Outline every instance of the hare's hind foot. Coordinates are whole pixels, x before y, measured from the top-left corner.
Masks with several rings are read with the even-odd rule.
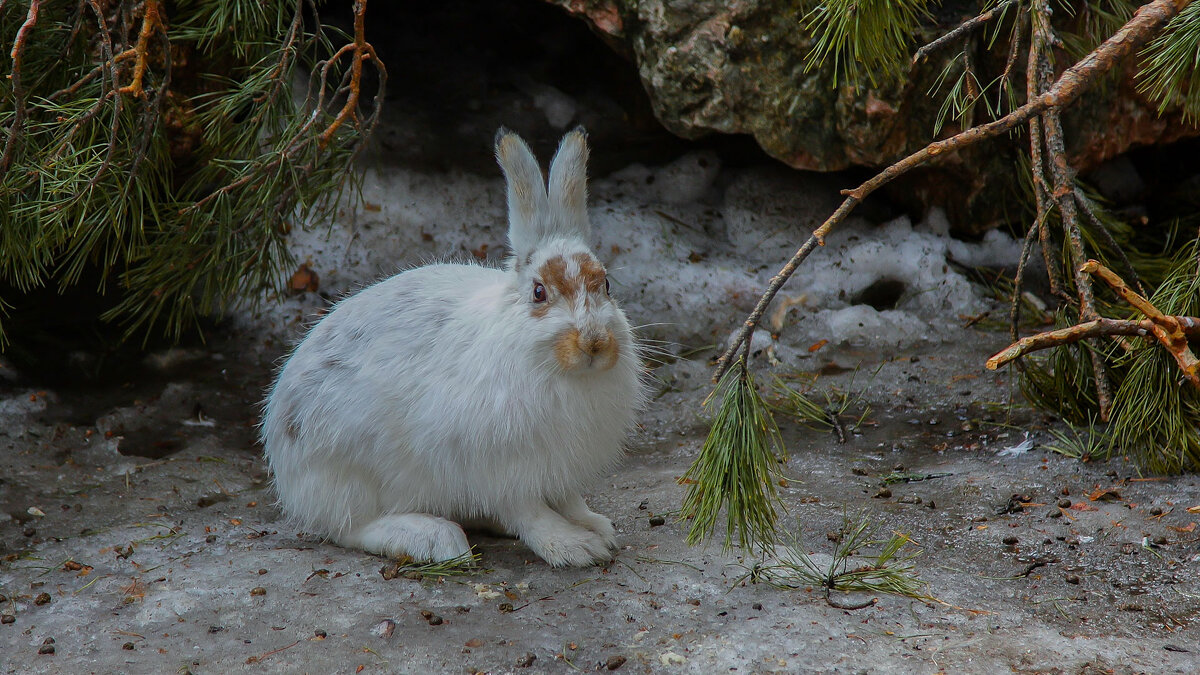
[[[409,556],[419,561],[442,561],[452,559],[471,552],[463,529],[457,524],[444,518],[422,513],[406,513],[385,515],[360,527],[341,537],[339,543],[389,557]]]

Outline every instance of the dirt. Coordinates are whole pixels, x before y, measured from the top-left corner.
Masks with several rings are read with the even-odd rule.
[[[1195,672],[1200,666],[1196,621],[1200,613],[1200,535],[1195,532],[1200,494],[1195,477],[1143,477],[1128,463],[1086,464],[1037,447],[1014,457],[997,456],[1026,437],[1047,441],[1042,415],[1009,403],[1008,377],[980,369],[984,356],[1005,342],[1001,335],[965,329],[947,339],[879,362],[874,354],[823,350],[793,370],[826,371],[814,387],[861,393],[862,400],[843,415],[847,426],[864,419],[845,441],[780,418],[788,449],[782,532],[823,560],[845,519],[865,515],[885,533],[904,532],[927,598],[861,594],[833,599],[843,603],[877,599],[873,606],[854,611],[832,608],[819,587],[782,590],[743,579],[757,559],[715,544],[688,548],[678,513],[683,488],[676,481],[699,451],[707,429],[700,407],[709,366],[701,360],[660,367],[653,372],[658,394],[645,413],[626,462],[588,497],[593,508],[614,518],[623,545],[612,564],[588,569],[552,570],[515,540],[473,534],[482,565],[466,577],[385,579],[386,559],[334,546],[281,527],[254,435],[257,406],[276,354],[255,355],[238,336],[219,337],[203,349],[155,355],[159,364],[106,387],[41,389],[30,378],[6,382],[0,403],[3,479],[0,483],[0,615],[0,671],[47,673],[122,672],[564,672],[568,670],[636,672]]]

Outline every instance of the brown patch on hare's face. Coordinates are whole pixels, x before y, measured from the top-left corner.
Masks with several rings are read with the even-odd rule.
[[[605,329],[601,332],[590,332],[585,335],[574,327],[563,332],[555,341],[554,352],[556,360],[564,370],[588,370],[605,371],[616,365],[619,357],[619,346],[615,336],[611,330]]]
[[[604,267],[591,255],[584,253],[575,253],[573,259],[577,262],[579,269],[579,278],[588,292],[597,293],[605,290],[606,280],[606,273]]]
[[[537,294],[537,284],[543,286],[546,298],[560,296],[569,303],[573,302],[578,291],[578,282],[568,277],[567,270],[567,262],[560,256],[555,256],[545,261],[537,270],[534,287],[529,291],[534,304],[530,314],[537,319],[547,315],[551,304],[549,300],[538,300]]]

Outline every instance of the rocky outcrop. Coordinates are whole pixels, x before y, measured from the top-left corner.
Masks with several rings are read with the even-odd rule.
[[[768,154],[795,168],[830,172],[855,166],[880,168],[926,145],[933,137],[934,122],[944,96],[931,93],[938,74],[958,50],[949,50],[912,71],[905,83],[875,88],[834,87],[831,68],[805,69],[811,39],[801,27],[803,3],[788,0],[548,0],[589,23],[610,45],[633,59],[660,123],[677,135],[693,139],[713,132],[751,135]],[[1134,90],[1127,71],[1089,95],[1067,116],[1069,151],[1076,166],[1084,171],[1137,146],[1168,142],[1200,132],[1198,126],[1185,124],[1177,114],[1162,117]],[[903,181],[893,193],[912,200],[940,197],[959,230],[978,233],[1004,218],[1004,207],[1015,191],[1017,148],[1011,142],[995,141],[944,161]],[[984,82],[1003,70],[1008,49],[1000,40],[989,50],[977,42],[973,58]],[[950,2],[941,9],[942,28],[931,27],[917,40],[932,39],[974,12],[976,2]],[[1070,64],[1068,56],[1059,54],[1060,69]],[[958,130],[948,125],[942,135]]]

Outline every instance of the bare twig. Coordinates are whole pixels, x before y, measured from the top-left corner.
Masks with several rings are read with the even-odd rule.
[[[1075,171],[1067,159],[1059,111],[1051,107],[1042,114],[1047,154],[1054,184],[1052,195],[1058,204],[1061,223],[1070,253],[1076,291],[1079,301],[1079,321],[1089,321],[1098,318],[1090,275],[1082,268],[1086,258],[1075,200]],[[1089,353],[1093,368],[1097,393],[1100,420],[1107,423],[1112,402],[1111,384],[1103,355],[1099,349],[1091,349]],[[1054,43],[1048,0],[1034,0],[1031,10],[1034,17],[1033,21],[1035,38],[1046,50],[1040,57],[1050,61],[1048,47]]]
[[[1050,109],[1069,106],[1100,77],[1158,33],[1190,0],[1155,0],[1140,8],[1129,22],[1094,50],[1064,72],[1048,91],[1001,118],[966,130],[949,138],[933,142],[889,167],[858,187],[843,192],[846,198],[830,217],[820,226],[771,280],[766,290],[725,351],[717,361],[713,379],[718,380],[733,363],[732,355],[749,342],[754,330],[774,296],[816,246],[823,245],[825,236],[871,193],[898,177],[936,157],[1003,134]]]
[[[1048,32],[1038,24],[1046,19],[1045,14],[1030,10],[1031,40],[1026,69],[1026,83],[1027,100],[1034,100],[1048,88],[1051,72],[1046,56]],[[1051,191],[1045,175],[1045,163],[1042,152],[1044,137],[1040,116],[1034,116],[1029,120],[1031,173],[1038,221],[1043,223],[1048,213]],[[1062,298],[1068,297],[1060,273],[1060,262],[1047,227],[1042,227],[1039,232],[1041,248],[1052,295]],[[1016,290],[1018,295],[1022,288],[1018,284]]]
[[[920,64],[933,52],[951,42],[979,28],[984,24],[1007,10],[1011,6],[1017,3],[1021,0],[1006,0],[995,7],[965,21],[952,30],[917,50],[912,59],[912,65]]]
[[[1095,260],[1089,260],[1079,269],[1083,273],[1097,276],[1111,286],[1118,295],[1148,318],[1140,320],[1120,320],[1101,317],[1066,328],[1041,333],[1021,339],[987,360],[986,367],[993,370],[1031,352],[1103,336],[1135,336],[1156,339],[1174,358],[1187,379],[1200,389],[1200,362],[1191,351],[1188,344],[1188,337],[1200,337],[1200,317],[1165,315],[1146,299],[1130,289],[1120,277]]]
[[[162,21],[159,9],[159,0],[145,0],[142,25],[136,45],[133,49],[136,56],[133,78],[129,85],[121,88],[119,92],[123,94],[128,93],[135,97],[144,97],[143,79],[147,66],[150,37],[162,28]]]
[[[26,93],[21,82],[21,68],[24,51],[30,33],[37,22],[40,8],[40,0],[31,0],[25,21],[18,30],[10,55],[12,63],[9,78],[12,84],[14,107],[14,116],[4,146],[3,153],[0,157],[0,181],[2,181],[10,166],[17,143],[17,139],[22,136],[22,126],[27,115],[26,104]]]

